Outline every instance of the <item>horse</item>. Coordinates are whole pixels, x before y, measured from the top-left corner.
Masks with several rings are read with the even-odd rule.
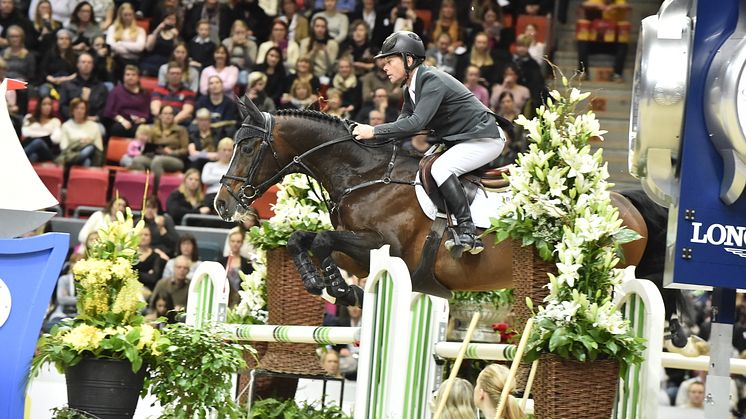
[[[425,242],[433,223],[422,211],[414,193],[415,174],[418,170],[419,158],[400,150],[396,140],[358,141],[352,135],[349,121],[312,110],[281,110],[272,115],[259,111],[249,98],[237,101],[243,121],[235,136],[234,153],[214,203],[216,211],[225,221],[240,220],[254,200],[288,173],[302,173],[316,179],[329,194],[331,220],[335,230],[315,233],[297,232],[289,239],[288,248],[308,290],[320,295],[322,289],[340,278],[338,266],[360,277],[367,276],[370,250],[389,244],[392,256],[400,257],[413,273],[421,259]],[[481,291],[512,288],[512,241],[506,240],[494,245],[487,236],[485,250],[477,255],[466,254],[456,260],[442,245],[438,247],[433,269],[437,284],[413,283],[413,290],[443,296],[442,289],[457,291]],[[648,248],[649,230],[643,215],[633,201],[621,194],[612,192],[611,199],[626,227],[636,231],[642,238],[623,245],[624,265],[644,266],[650,272],[663,272],[663,253],[657,255]],[[669,318],[674,313],[677,290],[665,290]],[[647,206],[653,205],[643,192],[634,196],[634,202],[644,202]],[[362,295],[336,302],[346,304],[360,304]],[[309,249],[321,264],[321,274],[309,254]],[[658,284],[662,288],[662,275]]]

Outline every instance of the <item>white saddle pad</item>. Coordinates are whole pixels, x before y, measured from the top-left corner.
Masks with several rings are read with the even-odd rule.
[[[470,207],[473,221],[478,228],[487,228],[491,226],[490,217],[495,217],[497,208],[509,199],[509,191],[492,192],[492,191],[477,190],[475,198]],[[437,216],[445,219],[445,214],[438,212],[437,208],[425,191],[421,185],[419,171],[416,176],[417,185],[415,187],[416,195],[419,203],[423,211],[427,217],[434,221]],[[454,224],[456,219],[451,217]]]

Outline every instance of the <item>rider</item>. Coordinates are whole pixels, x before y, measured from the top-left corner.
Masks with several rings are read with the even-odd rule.
[[[459,180],[459,176],[483,166],[495,159],[501,154],[506,138],[499,124],[504,128],[511,126],[510,122],[497,116],[484,105],[458,80],[446,73],[422,64],[425,58],[425,48],[419,36],[413,32],[399,31],[387,37],[379,54],[374,58],[384,58],[384,69],[391,82],[407,86],[402,111],[397,121],[376,126],[360,124],[352,131],[356,138],[362,140],[377,137],[408,137],[424,129],[432,129],[448,149],[433,164],[431,172],[448,208],[456,218],[458,224],[456,228],[457,242],[453,237],[446,241],[445,246],[450,251],[460,244],[463,250],[477,255],[485,247],[476,233],[465,191]]]

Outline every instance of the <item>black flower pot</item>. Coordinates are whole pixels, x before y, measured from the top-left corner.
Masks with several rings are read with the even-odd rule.
[[[145,376],[145,367],[141,368],[136,374],[132,372],[131,362],[125,360],[85,358],[77,365],[67,368],[65,373],[66,377],[68,400],[68,405],[72,408],[86,412],[102,419],[131,419],[135,412]]]

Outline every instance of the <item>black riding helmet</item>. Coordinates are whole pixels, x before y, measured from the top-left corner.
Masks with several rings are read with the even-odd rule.
[[[392,55],[401,55],[407,74],[415,67],[424,61],[426,53],[424,45],[420,37],[415,33],[408,31],[398,31],[388,36],[383,43],[380,53],[375,56],[374,59],[383,58]],[[406,59],[407,55],[413,56],[414,62],[410,68]]]

